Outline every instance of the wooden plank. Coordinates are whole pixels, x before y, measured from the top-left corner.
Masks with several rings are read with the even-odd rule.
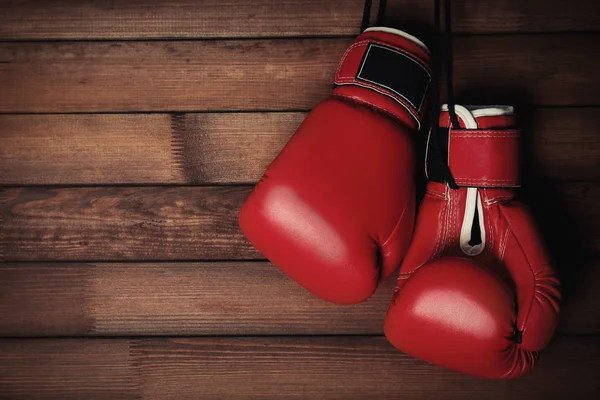
[[[111,42],[0,43],[0,86],[4,88],[0,100],[0,111],[66,112],[75,111],[168,111],[274,109],[306,109],[311,107],[329,91],[337,62],[350,42],[346,39],[302,39],[294,40]]]
[[[120,336],[149,335],[353,335],[360,334],[381,335],[384,318],[396,279],[391,278],[383,282],[372,298],[355,306],[337,306],[314,297],[268,262],[221,262],[217,263],[144,263],[74,264],[64,263],[0,264],[0,336],[54,336],[97,335]],[[564,277],[565,294],[559,330],[561,334],[600,334],[599,304],[600,264],[597,258],[586,262],[586,271],[578,271],[578,277]]]
[[[28,333],[32,335],[74,336],[78,334],[93,332],[95,324],[94,317],[86,303],[89,285],[87,278],[88,270],[81,268],[66,268],[52,265],[34,266],[0,264],[2,280],[0,286],[0,336],[21,336]],[[25,290],[13,290],[18,287]]]
[[[596,134],[597,116],[600,112],[600,108],[544,108],[520,110],[519,115],[523,121],[523,134],[524,172],[529,175],[548,178],[572,180],[600,180],[600,137]]]
[[[7,261],[40,261],[51,260],[74,261],[168,260],[216,260],[261,259],[259,253],[248,243],[239,230],[237,222],[237,211],[251,190],[248,186],[237,187],[122,187],[72,188],[9,188],[0,193],[0,255]],[[576,248],[582,255],[584,250],[596,251],[600,249],[600,213],[597,206],[600,199],[600,185],[595,182],[577,182],[562,183],[544,182],[529,184],[526,195],[544,226],[545,235],[564,238],[565,229],[569,230],[571,238],[584,237],[571,247],[559,245],[557,249],[568,248],[572,253]],[[551,222],[559,220],[563,222],[560,226]]]
[[[597,18],[600,13],[600,4],[583,0],[560,1],[530,0],[525,1],[517,0],[490,0],[486,1],[474,0],[460,0],[453,2],[453,31],[463,33],[469,33],[474,32],[483,33],[542,32],[571,32],[598,31],[600,27]]]
[[[75,184],[172,183],[185,181],[177,154],[179,149],[176,130],[172,126],[172,118],[165,114],[156,115],[144,114],[131,115],[127,114],[81,115],[0,115],[0,178],[3,184]],[[192,132],[196,137],[200,132]]]
[[[0,115],[0,184],[8,185],[55,184],[118,184],[255,183],[283,147],[307,114],[303,112],[278,113],[132,114],[18,115]],[[596,121],[600,108],[586,108],[545,108],[518,110],[526,118],[524,138],[526,159],[524,170],[532,176],[555,179],[600,180],[600,140],[595,133]]]
[[[460,0],[452,2],[452,29],[454,33],[468,34],[510,33],[525,32],[597,32],[600,28],[597,17],[600,13],[600,3],[586,0],[560,1],[532,0]],[[388,0],[386,13],[388,25],[415,32],[427,30],[431,31],[433,27],[433,1],[409,0]]]
[[[239,231],[237,220],[237,212],[250,191],[249,187],[101,187],[97,188],[73,188],[55,189],[39,188],[7,189],[1,199],[3,220],[0,235],[0,254],[7,260],[171,260],[206,259],[252,259],[260,257]]]
[[[256,183],[267,166],[279,152],[307,114],[306,113],[253,113],[163,114],[96,114],[74,115],[0,115],[0,184],[151,184],[174,183]]]
[[[0,43],[0,112],[89,112],[120,111],[307,110],[328,95],[336,66],[350,40],[343,38],[327,39],[305,39],[222,41],[8,43]],[[457,38],[455,45],[455,83],[458,101],[499,102],[515,102],[520,105],[597,105],[600,79],[594,72],[600,68],[600,57],[588,52],[600,39],[598,34],[581,35],[471,36]]]
[[[599,102],[597,94],[600,90],[600,78],[590,75],[590,68],[600,68],[600,57],[590,53],[588,49],[600,40],[600,35],[592,34],[578,35],[565,34],[561,35],[540,35],[478,36],[458,37],[454,42],[454,86],[457,103],[484,104],[514,104],[519,106],[542,105],[595,105]]]
[[[325,2],[318,0],[238,0],[225,2],[218,0],[179,0],[171,1],[151,0],[143,1],[133,0],[119,1],[118,5],[108,0],[64,0],[49,2],[29,1],[0,1],[0,38],[25,40],[64,39],[118,39],[213,38],[307,36],[350,35],[358,34],[362,18],[364,0],[337,0]]]
[[[5,339],[0,341],[0,391],[7,397],[15,400],[34,397],[40,399],[55,398],[58,392],[63,399],[81,398],[112,399],[116,398],[171,399],[349,399],[385,399],[401,397],[408,399],[434,398],[439,399],[473,398],[484,399],[541,399],[594,398],[600,388],[597,373],[600,355],[600,340],[596,337],[561,337],[545,351],[533,372],[526,376],[512,381],[493,381],[478,379],[445,370],[412,358],[396,350],[382,337],[241,337],[237,338],[189,338],[88,340],[66,339]]]
[[[355,307],[339,306],[323,301],[311,295],[272,265],[264,262],[219,263],[49,264],[0,264],[0,291],[2,298],[0,305],[0,336],[111,335],[213,335],[286,334],[358,334],[381,333],[381,327],[395,281],[391,279],[385,281],[371,299]]]
[[[0,2],[0,36],[2,40],[87,39],[146,39],[268,37],[344,35],[358,35],[362,14],[364,0],[338,0],[326,2],[311,0],[299,2],[291,0],[264,0],[260,1],[240,0],[224,4],[218,0],[197,2],[192,0],[160,1],[120,1],[117,8],[109,0],[65,0],[49,2],[29,1],[5,1]],[[522,1],[518,0],[464,0],[453,2],[453,30],[459,33],[570,32],[598,31],[597,16],[600,12],[600,7],[597,2],[581,0],[550,2],[539,0]],[[432,30],[433,1],[408,0],[388,0],[386,14],[388,25],[411,31]],[[374,16],[379,2],[375,1]]]
[[[8,399],[36,398],[87,399],[132,399],[138,392],[139,379],[135,376],[130,353],[131,341],[125,340],[105,340],[101,339],[89,340],[18,340],[2,339],[0,343],[0,397]],[[39,362],[35,362],[36,357]],[[66,348],[70,345],[71,349]]]

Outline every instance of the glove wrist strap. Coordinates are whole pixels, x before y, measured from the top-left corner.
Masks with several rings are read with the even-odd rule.
[[[448,165],[457,185],[475,187],[512,187],[519,186],[519,150],[520,136],[518,130],[512,129],[497,130],[481,129],[474,130],[458,129],[451,129],[449,135]]]
[[[431,71],[429,67],[429,53],[426,47],[417,39],[400,31],[387,28],[370,28],[361,35],[347,50],[343,56],[335,75],[335,84],[334,95],[350,98],[390,113],[404,120],[407,112],[418,128],[423,119],[426,108],[427,93],[431,83]]]
[[[519,187],[519,155],[520,133],[515,129],[449,129],[439,128],[444,133],[438,136],[435,140],[447,140],[447,143],[440,143],[440,148],[448,148],[447,154],[441,155],[429,154],[435,150],[430,140],[428,144],[427,165],[427,174],[430,180],[440,182],[444,181],[441,174],[443,163],[447,163],[457,185],[463,187]]]

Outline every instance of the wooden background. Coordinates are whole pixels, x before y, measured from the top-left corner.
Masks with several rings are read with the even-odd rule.
[[[371,300],[353,307],[334,306],[312,297],[268,263],[246,241],[237,228],[236,213],[255,182],[310,109],[329,92],[334,70],[344,49],[359,32],[363,0],[202,0],[87,0],[23,1],[0,0],[0,359],[0,399],[200,399],[591,398],[600,391],[600,137],[597,124],[600,113],[600,2],[581,0],[454,0],[456,97],[459,102],[516,103],[526,132],[524,196],[532,206],[564,281],[564,311],[558,335],[530,376],[508,382],[490,382],[457,374],[417,361],[393,349],[382,336],[382,323],[394,280],[385,281]],[[387,15],[392,26],[430,36],[432,1],[390,0]]]

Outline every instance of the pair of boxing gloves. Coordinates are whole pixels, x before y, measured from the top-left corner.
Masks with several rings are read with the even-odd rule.
[[[438,152],[428,149],[427,160],[429,182],[416,219],[415,179],[416,159],[414,140],[424,122],[431,83],[431,55],[423,43],[404,32],[387,28],[369,28],[346,51],[336,71],[333,94],[313,109],[253,190],[239,213],[240,228],[251,243],[275,265],[313,294],[331,302],[351,305],[371,297],[381,279],[389,277],[400,264],[398,280],[383,327],[387,338],[398,349],[422,360],[464,373],[492,379],[513,378],[529,372],[556,329],[560,297],[559,284],[531,218],[523,204],[515,199],[514,187],[518,185],[519,136],[511,106],[475,107],[454,106],[461,128],[452,127],[447,109],[442,109],[439,123],[443,133],[437,144]],[[459,189],[451,189],[438,165],[448,167]]]

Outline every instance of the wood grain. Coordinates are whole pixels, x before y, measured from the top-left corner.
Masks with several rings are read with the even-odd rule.
[[[0,100],[0,111],[64,112],[79,111],[167,111],[274,109],[306,109],[311,107],[329,91],[336,66],[350,40],[345,39],[291,40],[195,41],[6,43],[0,44],[0,86],[4,87]]]
[[[135,187],[63,188],[6,188],[0,196],[0,215],[4,218],[0,230],[0,253],[6,261],[43,261],[48,260],[87,261],[156,260],[261,259],[259,253],[248,243],[239,230],[237,222],[237,211],[251,190],[245,186],[230,187]],[[528,199],[543,222],[553,221],[568,215],[567,225],[573,238],[585,233],[585,240],[576,244],[595,251],[600,250],[600,213],[597,206],[600,196],[600,184],[587,182],[551,183],[542,182],[528,187]],[[547,234],[564,234],[560,227],[550,224],[545,227]]]
[[[48,399],[60,397],[62,399],[132,399],[139,391],[140,380],[134,374],[133,361],[131,357],[131,340],[80,340],[76,339],[66,340],[15,340],[5,339],[0,341],[0,396],[4,399]]]
[[[207,184],[254,183],[287,142],[306,115],[303,111],[275,113],[108,114],[60,115],[0,115],[0,184],[9,185],[96,184]],[[593,180],[600,179],[600,139],[596,133],[596,123],[599,107],[584,108],[545,108],[517,110],[527,118],[524,135],[526,161],[525,172],[536,177],[559,179]]]
[[[0,200],[3,219],[0,235],[0,252],[6,260],[148,260],[226,259],[249,259],[260,258],[258,254],[244,238],[238,228],[237,215],[239,208],[249,193],[249,187],[141,187],[135,188],[113,187],[77,188],[53,189],[39,188],[7,189]]]
[[[455,100],[460,104],[514,104],[519,106],[542,105],[596,105],[600,99],[600,77],[593,76],[589,68],[600,68],[600,57],[589,51],[600,38],[595,34],[573,35],[569,33],[559,35],[507,35],[457,37],[454,42],[454,76]]]
[[[95,325],[94,317],[89,308],[87,300],[92,293],[88,291],[90,286],[88,282],[89,270],[84,268],[65,268],[59,265],[20,265],[0,264],[0,314],[0,336],[20,336],[28,331],[30,335],[43,335],[70,336],[93,332]]]
[[[214,38],[355,35],[359,32],[362,16],[364,0],[337,0],[325,2],[318,0],[237,0],[224,2],[220,0],[171,0],[129,0],[116,2],[108,0],[82,0],[37,1],[33,0],[14,2],[16,1],[0,1],[0,39],[38,39],[119,39]]]
[[[0,336],[62,336],[91,335],[95,336],[174,335],[381,335],[385,316],[395,282],[393,278],[384,281],[370,300],[353,306],[338,306],[316,298],[287,277],[274,266],[265,262],[220,262],[216,263],[101,263],[76,264],[64,263],[0,264]],[[596,312],[600,297],[597,288],[600,284],[600,263],[597,258],[586,262],[587,271],[578,271],[577,281],[563,279],[563,285],[571,289],[565,292],[559,329],[560,334],[600,334],[600,318]]]
[[[396,350],[382,337],[242,337],[238,338],[89,339],[0,339],[0,391],[10,399],[37,398],[55,398],[58,392],[62,399],[88,398],[101,399],[289,399],[391,399],[400,395],[407,399],[454,399],[458,398],[503,399],[508,398],[531,399],[593,398],[600,388],[597,375],[600,353],[600,340],[595,337],[561,337],[544,352],[538,365],[528,376],[512,381],[486,381],[451,372],[414,359]]]
[[[237,0],[224,3],[218,0],[201,1],[183,0],[170,1],[150,0],[142,1],[132,0],[120,1],[118,6],[108,0],[18,1],[0,0],[0,36],[1,40],[96,39],[149,39],[267,37],[357,35],[359,31],[364,0],[338,0],[325,2],[314,0],[297,1],[287,0]],[[453,2],[453,31],[460,33],[569,32],[599,31],[597,17],[600,12],[599,2],[583,0],[561,1],[527,0],[461,0]],[[433,1],[411,0],[388,0],[386,19],[387,25],[414,32],[432,29]],[[379,1],[375,0],[372,16],[376,14]]]
[[[169,115],[86,114],[82,115],[0,115],[0,176],[3,184],[74,184],[171,183],[184,181],[181,165],[177,156],[178,142]],[[199,132],[190,132],[195,136]]]
[[[90,42],[0,43],[0,112],[92,112],[115,111],[178,111],[307,110],[328,95],[336,66],[350,40],[343,38],[325,39],[243,40],[143,42]],[[598,34],[581,35],[473,36],[457,38],[455,42],[455,83],[458,101],[495,103],[510,101],[522,105],[598,105],[600,78],[595,72],[600,68],[600,57],[590,51],[600,39]]]
[[[598,16],[600,12],[600,3],[585,0],[561,1],[531,0],[453,0],[452,5],[452,32],[463,34],[476,34],[534,32],[599,32]],[[386,21],[388,25],[415,32],[426,30],[433,31],[433,1],[411,0],[387,0]]]
[[[597,132],[597,117],[600,113],[600,108],[588,107],[590,108],[547,108],[520,110],[523,121],[523,134],[524,172],[533,176],[571,180],[600,180],[600,138]]]
[[[268,165],[278,153],[304,118],[307,113],[209,113],[205,114],[100,114],[70,115],[0,115],[0,184],[153,184],[176,183],[243,183],[256,182]]]
[[[386,280],[370,300],[352,307],[335,305],[314,297],[269,263],[260,262],[213,263],[41,264],[0,264],[0,336],[111,335],[215,335],[284,334],[288,335],[309,334],[378,334],[382,332],[382,324],[394,283],[393,279]]]

